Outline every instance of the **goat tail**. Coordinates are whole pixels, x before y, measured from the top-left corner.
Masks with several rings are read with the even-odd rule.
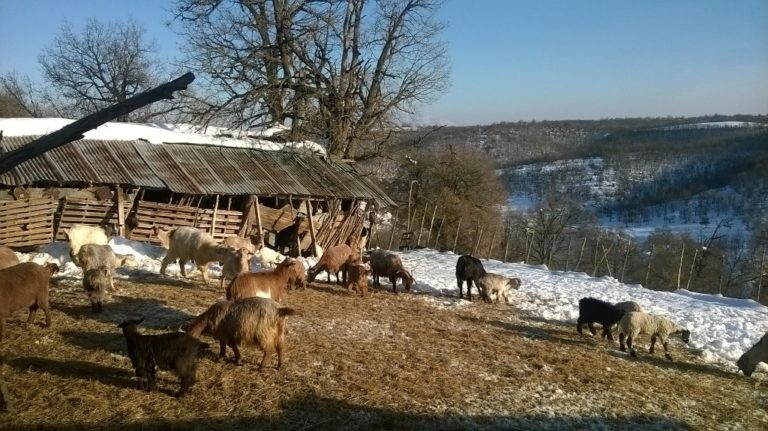
[[[282,317],[297,314],[295,309],[288,307],[278,307],[278,316]]]

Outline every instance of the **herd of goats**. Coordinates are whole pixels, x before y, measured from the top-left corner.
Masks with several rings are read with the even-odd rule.
[[[182,276],[186,277],[185,263],[192,260],[201,272],[204,282],[208,284],[208,263],[221,263],[221,287],[227,279],[226,300],[217,302],[200,315],[184,323],[181,331],[156,335],[142,335],[137,328],[143,319],[125,321],[120,324],[140,388],[151,392],[155,387],[156,368],[173,371],[182,383],[177,396],[185,394],[195,382],[198,352],[208,346],[197,338],[206,333],[219,342],[221,357],[226,357],[227,346],[234,352],[233,363],[240,362],[239,345],[258,345],[264,353],[259,366],[261,371],[276,352],[278,371],[282,364],[286,316],[294,314],[294,309],[280,305],[284,290],[303,288],[323,271],[339,280],[339,272],[347,289],[367,297],[369,275],[378,287],[382,276],[389,279],[396,294],[398,278],[409,292],[415,280],[397,255],[378,249],[363,252],[361,247],[342,244],[327,248],[313,267],[306,270],[302,259],[286,257],[259,241],[233,236],[218,244],[209,234],[191,227],[179,227],[166,231],[156,228],[155,233],[167,253],[162,262],[160,274],[165,274],[168,265],[178,261]],[[651,336],[650,353],[653,354],[657,340],[662,343],[667,359],[672,360],[668,347],[668,338],[677,333],[687,344],[691,332],[664,316],[648,314],[635,302],[612,304],[593,298],[582,298],[579,302],[578,333],[586,323],[594,336],[596,322],[602,325],[603,337],[613,341],[612,328],[618,326],[620,349],[636,356],[632,342],[640,335]],[[33,321],[38,307],[45,313],[46,326],[50,326],[49,283],[51,276],[59,270],[56,264],[20,263],[16,254],[9,248],[0,246],[0,341],[5,329],[5,321],[13,312],[29,308],[28,324]],[[94,313],[102,312],[102,299],[113,286],[113,275],[118,266],[136,266],[133,256],[115,254],[108,243],[113,233],[102,227],[77,225],[67,231],[71,258],[83,271],[82,282]],[[456,274],[460,298],[464,297],[463,286],[466,281],[466,299],[470,300],[473,285],[486,302],[509,301],[509,292],[520,288],[522,280],[487,272],[479,259],[465,254],[457,259]],[[748,377],[759,362],[768,362],[768,333],[738,360],[737,365]],[[250,272],[249,261],[257,256],[263,271]]]

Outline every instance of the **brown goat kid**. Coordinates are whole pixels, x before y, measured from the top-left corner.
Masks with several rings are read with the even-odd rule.
[[[293,263],[289,258],[277,265],[276,269],[272,271],[252,272],[243,273],[234,278],[227,287],[226,292],[226,296],[228,300],[234,300],[253,297],[270,298],[276,301],[281,302],[284,291],[291,277],[294,273],[293,267]]]
[[[26,262],[4,269],[0,270],[0,340],[2,340],[5,328],[5,320],[13,313],[23,308],[29,308],[28,324],[33,322],[37,309],[41,308],[45,314],[46,322],[45,326],[50,328],[51,324],[49,301],[49,282],[52,274],[59,271],[57,264],[48,264],[42,266],[32,262]]]
[[[328,273],[328,282],[330,285],[330,276],[332,272],[336,277],[338,283],[339,280],[339,272],[342,272],[343,278],[343,284],[347,285],[347,269],[350,264],[361,262],[359,253],[346,244],[341,244],[329,248],[325,251],[315,266],[309,269],[307,278],[308,282],[313,282],[316,277],[320,272],[325,271]]]
[[[296,314],[292,308],[282,307],[274,300],[266,298],[248,298],[234,301],[220,301],[212,306],[202,314],[184,325],[182,329],[192,336],[197,337],[204,333],[210,335],[220,343],[220,354],[222,358],[226,357],[226,346],[230,347],[234,353],[233,363],[239,364],[241,357],[239,349],[240,344],[256,344],[265,352],[258,369],[262,370],[266,365],[272,354],[276,352],[278,358],[277,367],[278,371],[282,366],[286,316]]]
[[[304,263],[301,259],[292,259],[289,266],[291,273],[288,280],[287,285],[287,289],[305,289],[307,285],[306,278],[306,271]]]
[[[17,265],[19,262],[18,258],[13,250],[8,247],[4,246],[0,246],[0,270]]]
[[[368,277],[371,273],[371,270],[365,265],[360,263],[349,265],[347,288],[350,292],[353,288],[363,297],[367,296],[368,292]]]
[[[403,280],[404,287],[406,292],[410,292],[411,287],[415,281],[409,272],[405,268],[399,256],[379,249],[371,251],[370,258],[370,264],[375,287],[380,285],[379,277],[383,276],[388,277],[392,285],[393,292],[397,294],[396,282],[399,277]]]

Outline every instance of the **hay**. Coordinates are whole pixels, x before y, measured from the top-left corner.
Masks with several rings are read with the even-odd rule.
[[[616,347],[597,339],[577,336],[575,328],[518,315],[511,306],[476,304],[445,309],[429,297],[376,291],[366,299],[350,294],[338,286],[320,285],[301,291],[289,291],[284,303],[299,310],[299,315],[288,317],[287,352],[283,370],[255,371],[262,353],[255,347],[243,348],[243,367],[216,360],[218,345],[211,340],[213,353],[203,356],[198,371],[198,381],[189,396],[178,400],[169,395],[179,387],[175,375],[159,372],[157,393],[136,391],[133,373],[117,323],[127,317],[146,316],[145,333],[158,333],[176,329],[181,322],[202,310],[222,296],[222,292],[197,285],[191,287],[158,280],[136,283],[121,280],[101,315],[92,315],[84,293],[63,283],[52,291],[53,328],[42,328],[40,321],[23,329],[24,312],[11,317],[0,351],[3,356],[0,379],[6,382],[15,412],[0,414],[0,429],[217,429],[463,429],[534,428],[569,429],[594,427],[640,429],[714,428],[725,423],[736,428],[764,428],[766,421],[766,399],[754,387],[765,383],[701,363],[681,346],[675,346],[676,363],[668,363],[661,355],[649,356],[646,348],[635,361],[616,353]]]

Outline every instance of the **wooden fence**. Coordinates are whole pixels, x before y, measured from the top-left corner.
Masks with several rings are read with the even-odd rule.
[[[26,247],[47,244],[53,241],[54,214],[58,207],[60,201],[48,198],[32,198],[32,199],[8,201],[0,201],[0,244],[12,247]]]
[[[117,203],[113,201],[107,200],[102,201],[94,200],[68,199],[64,197],[62,208],[57,221],[55,236],[56,240],[66,240],[64,233],[71,227],[78,224],[82,224],[95,226],[109,224],[118,225],[119,221],[119,213]],[[127,201],[123,203],[123,211],[124,217],[131,211],[131,202]]]
[[[130,234],[130,239],[160,245],[159,241],[153,232],[153,228],[157,226],[166,230],[176,227],[185,226],[195,227],[210,233],[213,227],[212,235],[216,240],[220,240],[227,236],[237,235],[241,225],[243,215],[241,211],[204,209],[191,206],[168,204],[140,201],[137,206],[135,215],[137,224]]]

